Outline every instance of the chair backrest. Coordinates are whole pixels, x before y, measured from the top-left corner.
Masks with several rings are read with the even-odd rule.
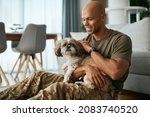
[[[3,22],[0,22],[0,53],[4,52],[6,50],[7,46],[6,39],[5,26]]]
[[[42,52],[45,48],[46,42],[46,25],[29,24],[28,24],[22,36],[20,41],[19,42],[18,46],[16,48],[19,52],[27,54],[33,54]]]

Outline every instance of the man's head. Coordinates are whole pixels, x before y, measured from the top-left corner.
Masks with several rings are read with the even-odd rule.
[[[92,1],[88,3],[84,8],[82,12],[82,17],[83,23],[85,27],[87,32],[90,34],[94,34],[99,33],[102,29],[104,25],[105,27],[105,22],[106,18],[105,13],[105,8],[104,4],[99,1]]]

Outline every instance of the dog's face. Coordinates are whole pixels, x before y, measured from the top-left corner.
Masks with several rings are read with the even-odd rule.
[[[73,56],[82,57],[86,53],[83,47],[80,42],[79,42],[74,39],[68,38],[70,39],[64,39],[56,45],[55,52],[56,56],[64,56],[75,57]]]

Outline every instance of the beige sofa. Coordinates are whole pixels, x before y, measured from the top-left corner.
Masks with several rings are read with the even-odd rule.
[[[126,34],[130,36],[132,40],[133,48],[133,53],[131,63],[130,72],[128,77],[124,85],[124,89],[125,89],[141,93],[148,94],[150,95],[150,17],[146,18],[145,18],[137,22],[130,24],[118,25],[112,26],[108,26],[108,28],[111,28],[117,30]]]

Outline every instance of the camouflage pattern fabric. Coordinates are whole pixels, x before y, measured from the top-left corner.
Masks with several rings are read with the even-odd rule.
[[[63,75],[61,75],[53,73],[49,73],[41,71],[40,72],[36,72],[32,74],[32,75],[21,82],[14,85],[8,88],[1,92],[0,93],[0,99],[10,100],[23,100],[27,99],[32,100],[104,100],[109,99],[107,100],[116,99],[115,91],[105,92],[101,91],[98,89],[89,89],[85,86],[74,83],[66,83],[62,82],[63,80]]]

